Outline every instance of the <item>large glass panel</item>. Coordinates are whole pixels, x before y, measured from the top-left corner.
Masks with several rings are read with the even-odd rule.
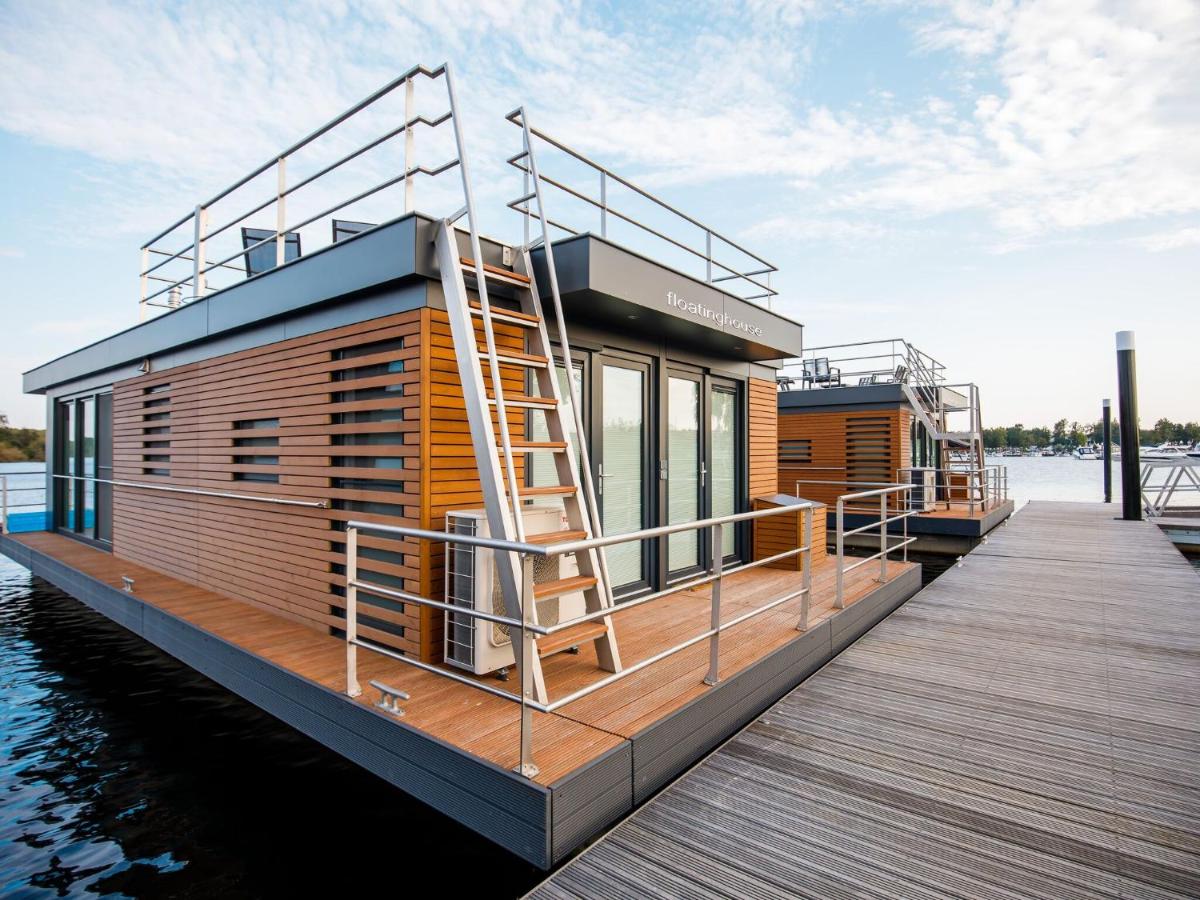
[[[81,533],[95,538],[95,490],[96,464],[95,403],[94,398],[90,397],[79,402],[78,411],[81,417],[80,432],[80,454],[82,466],[80,473],[84,478],[79,483],[79,490],[81,498],[82,516],[79,529]]]
[[[580,402],[583,390],[583,370],[581,365],[572,365],[572,383],[568,389],[566,368],[561,365],[556,366],[559,392],[563,400],[561,415],[563,426],[576,453],[576,460],[578,465],[580,445],[575,425],[575,417],[571,404]],[[531,473],[531,484],[535,486],[548,486],[560,484],[553,454],[545,453],[529,454],[532,460]],[[528,417],[530,422],[529,437],[535,441],[545,441],[549,439],[544,412],[531,411]]]
[[[645,444],[645,375],[641,370],[605,365],[603,369],[602,394],[602,525],[605,536],[632,532],[644,527]],[[615,589],[643,579],[643,547],[641,541],[611,546],[606,553],[611,581]]]
[[[109,481],[113,478],[112,455],[112,394],[105,393],[97,396],[96,473],[98,478]],[[96,538],[102,541],[112,542],[112,488],[110,484],[96,483]]]
[[[737,424],[736,395],[730,391],[714,390],[711,395],[711,465],[712,517],[736,513],[737,491]],[[735,528],[728,526],[723,529],[723,554],[729,557],[735,550]]]
[[[59,428],[58,439],[60,446],[60,472],[71,477],[76,474],[76,421],[74,400],[60,404]],[[55,479],[61,483],[61,501],[58,525],[64,529],[74,530],[76,526],[76,482],[73,478]]]
[[[684,378],[668,377],[667,437],[668,473],[667,490],[668,524],[678,524],[700,519],[700,386],[698,381]],[[669,535],[668,540],[668,571],[676,571],[698,565],[700,561],[698,553],[699,543],[697,531],[688,531]]]

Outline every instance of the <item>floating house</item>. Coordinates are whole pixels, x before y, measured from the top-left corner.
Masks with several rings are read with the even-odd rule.
[[[950,382],[943,364],[902,337],[808,348],[800,359],[788,361],[779,372],[779,487],[826,503],[831,520],[838,515],[838,498],[897,483],[913,486],[904,496],[890,495],[886,498],[896,519],[887,526],[895,534],[913,536],[913,550],[946,555],[960,556],[1013,513],[1014,505],[1008,496],[1007,467],[985,462],[978,385]],[[839,504],[847,531],[878,521],[875,509],[863,509],[876,500],[852,498]],[[845,538],[858,546],[877,543],[873,528]]]
[[[414,68],[198,205],[142,246],[138,325],[26,372],[24,390],[46,397],[50,463],[46,531],[0,537],[3,553],[273,715],[533,863],[548,867],[609,826],[917,591],[921,572],[893,537],[880,555],[853,558],[827,550],[825,506],[834,496],[780,477],[780,439],[795,418],[778,389],[782,361],[803,356],[802,326],[772,311],[771,263],[532,125],[521,109],[495,121],[512,145],[509,213],[490,180],[506,160],[489,160],[487,192],[472,171],[450,67]],[[483,210],[509,215],[519,236],[505,241],[482,233]],[[909,485],[879,489],[904,504]],[[433,211],[417,211],[418,190]]]

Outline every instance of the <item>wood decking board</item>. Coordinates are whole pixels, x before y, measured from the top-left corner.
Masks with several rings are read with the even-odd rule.
[[[343,641],[293,620],[286,611],[237,600],[53,533],[32,533],[14,539],[117,588],[125,574],[135,579],[134,596],[301,676],[340,693],[345,689],[345,647]],[[708,666],[708,645],[705,641],[549,715],[535,714],[534,746],[540,784],[552,784],[621,744],[712,689],[702,683]],[[359,680],[365,686],[373,678],[410,693],[404,723],[507,769],[517,765],[519,727],[517,705],[363,649],[359,651]],[[614,616],[624,664],[630,665],[707,628],[712,600],[709,587],[680,593]],[[798,637],[799,598],[723,633],[720,658],[722,679],[741,672]],[[728,576],[723,589],[722,619],[727,619],[800,586],[800,574],[763,568]],[[582,646],[578,654],[556,654],[543,662],[551,698],[560,697],[602,678],[591,645]],[[833,608],[834,560],[826,559],[814,564],[810,630],[837,613]],[[875,566],[861,566],[847,578],[848,609],[877,589]],[[894,576],[914,569],[911,565],[891,561],[888,569]],[[368,688],[358,702],[369,707],[378,697]],[[490,679],[488,683],[515,690],[515,680],[505,683]]]
[[[738,897],[1200,897],[1200,577],[1153,524],[1115,522],[1113,505],[1033,502],[977,549],[688,774],[532,893],[537,898],[721,896]]]

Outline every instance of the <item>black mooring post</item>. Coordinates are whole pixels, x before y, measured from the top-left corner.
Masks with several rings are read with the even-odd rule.
[[[1103,399],[1102,404],[1103,409],[1102,418],[1104,503],[1112,503],[1112,456],[1111,449],[1112,445],[1111,420],[1111,399]]]
[[[1121,442],[1122,519],[1135,521],[1142,520],[1142,502],[1140,486],[1140,466],[1139,435],[1137,409],[1134,335],[1133,331],[1121,331],[1116,334],[1119,400],[1119,423]]]

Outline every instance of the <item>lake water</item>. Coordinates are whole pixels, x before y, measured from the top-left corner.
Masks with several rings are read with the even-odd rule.
[[[542,879],[536,870],[302,736],[0,556],[0,797],[0,896],[25,898],[78,896],[203,897],[343,896],[358,890],[395,893],[410,885],[413,871],[427,872],[441,890],[501,897],[521,894]],[[1101,463],[1052,457],[997,460],[1010,466],[1010,495],[1016,500],[1102,500]]]

